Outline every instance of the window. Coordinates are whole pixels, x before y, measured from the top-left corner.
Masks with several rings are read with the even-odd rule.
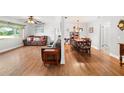
[[[1,38],[6,37],[13,37],[20,36],[23,30],[24,26],[22,25],[11,23],[5,22],[1,22],[0,20],[0,37],[3,37]]]
[[[40,24],[42,25],[37,25],[36,28],[36,33],[44,33],[44,24]]]

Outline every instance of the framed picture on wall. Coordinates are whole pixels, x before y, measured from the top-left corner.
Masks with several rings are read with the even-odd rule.
[[[94,28],[93,27],[89,27],[89,33],[93,33],[94,32]]]

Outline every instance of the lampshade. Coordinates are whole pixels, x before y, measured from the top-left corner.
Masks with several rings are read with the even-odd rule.
[[[120,20],[117,26],[118,26],[118,27],[122,32],[124,29],[124,20]]]

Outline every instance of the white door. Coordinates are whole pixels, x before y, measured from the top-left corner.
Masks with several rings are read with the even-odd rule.
[[[108,54],[109,54],[109,46],[110,38],[109,40],[110,35],[109,37],[110,33],[109,35],[110,29],[110,23],[106,22],[108,23],[101,24],[100,27],[100,48],[103,53]]]

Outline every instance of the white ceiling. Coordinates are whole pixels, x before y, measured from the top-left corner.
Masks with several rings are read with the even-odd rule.
[[[79,23],[86,23],[91,22],[98,19],[98,16],[67,16],[67,19],[65,19],[65,22],[70,23],[76,23],[77,21],[78,19],[79,21]]]
[[[91,22],[98,19],[100,17],[96,16],[67,16],[67,19],[65,19],[66,24],[67,23],[76,23],[77,21],[78,19],[80,23],[86,23]],[[34,16],[34,18],[44,23],[54,22],[57,18],[57,17],[61,17],[59,16]],[[10,17],[18,20],[22,22],[25,22],[28,18],[30,16],[10,16]]]
[[[57,16],[35,16],[33,17],[39,21],[43,22],[44,23],[54,22],[54,19],[55,21]],[[11,16],[11,17],[16,19],[17,20],[25,22],[28,18],[30,16]]]

